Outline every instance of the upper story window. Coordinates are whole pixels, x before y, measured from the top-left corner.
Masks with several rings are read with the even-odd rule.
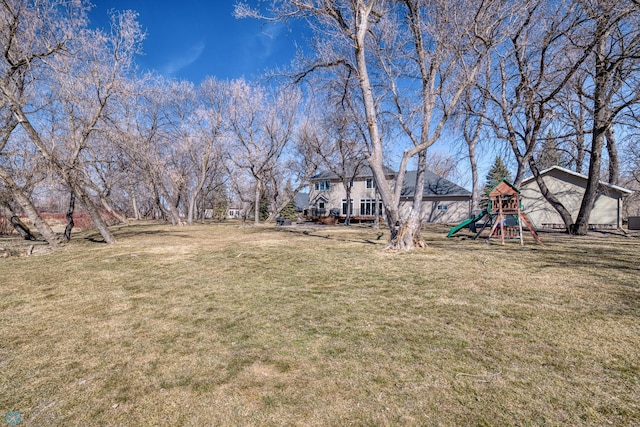
[[[365,179],[366,187],[367,189],[371,189],[375,188],[375,183],[373,178],[367,178]]]
[[[324,180],[322,181],[316,181],[314,184],[314,189],[317,190],[321,191],[326,190],[330,190],[331,184],[332,183],[328,180]]]
[[[448,209],[448,205],[438,205],[437,208],[438,210],[443,211],[447,211]]]

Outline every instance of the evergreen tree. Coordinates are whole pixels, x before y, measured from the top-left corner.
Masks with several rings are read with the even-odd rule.
[[[263,194],[260,199],[259,212],[259,217],[260,221],[265,221],[269,216],[270,208],[270,204],[268,198]]]
[[[511,181],[511,174],[500,156],[496,158],[493,165],[487,174],[485,180],[485,184],[482,193],[480,204],[480,209],[486,209],[489,201],[489,194],[491,191],[498,183],[504,179]]]
[[[296,208],[295,203],[292,199],[282,210],[280,213],[280,217],[284,219],[288,219],[294,221],[298,219],[298,212]]]

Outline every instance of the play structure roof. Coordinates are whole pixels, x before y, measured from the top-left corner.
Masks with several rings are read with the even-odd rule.
[[[491,198],[501,195],[512,195],[519,194],[521,191],[507,180],[503,179],[493,188],[489,194]]]

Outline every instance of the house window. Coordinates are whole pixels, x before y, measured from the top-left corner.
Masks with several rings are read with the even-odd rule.
[[[376,211],[375,207],[376,203],[376,199],[361,199],[360,204],[360,215],[367,216],[371,216],[375,215]],[[382,202],[378,200],[379,206],[379,212],[382,213]]]
[[[314,189],[319,191],[330,190],[331,184],[329,180],[325,180],[321,181],[316,181],[314,184]]]
[[[372,178],[367,178],[365,179],[366,187],[367,189],[371,189],[375,188],[374,179]]]
[[[324,210],[325,208],[325,202],[323,201],[319,201],[318,204],[318,209]]]
[[[347,215],[347,203],[346,199],[342,199],[342,215]],[[353,199],[350,199],[350,209],[352,215],[353,213]]]
[[[442,211],[447,211],[448,209],[448,205],[438,205],[437,208],[437,210]]]

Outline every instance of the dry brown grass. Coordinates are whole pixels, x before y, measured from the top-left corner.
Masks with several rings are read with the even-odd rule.
[[[488,244],[459,237],[447,241],[445,228],[424,231],[429,247],[409,253],[393,253],[382,250],[387,236],[365,227],[338,227],[310,229],[208,225],[179,228],[153,223],[116,229],[117,245],[109,246],[88,242],[92,235],[79,235],[74,243],[53,254],[0,260],[0,417],[12,409],[21,412],[25,425],[443,425],[640,425],[640,286],[637,237],[571,238],[543,233],[544,247]]]

